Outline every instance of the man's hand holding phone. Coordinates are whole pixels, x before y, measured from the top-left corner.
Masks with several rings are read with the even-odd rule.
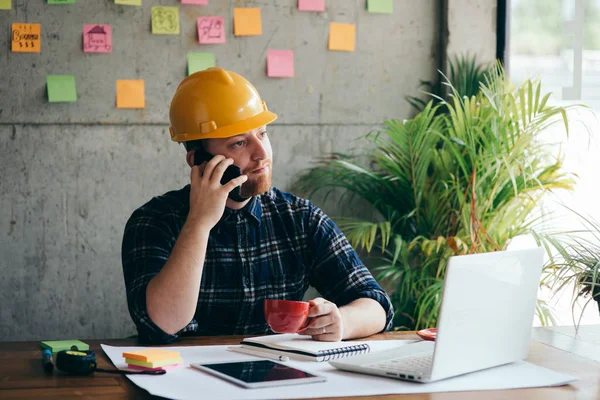
[[[188,219],[193,218],[200,224],[209,230],[215,226],[223,215],[227,199],[230,192],[237,187],[242,185],[248,178],[247,175],[241,175],[221,185],[221,181],[225,172],[229,166],[233,165],[233,159],[224,157],[221,154],[213,157],[210,161],[193,166],[191,172],[190,209]]]

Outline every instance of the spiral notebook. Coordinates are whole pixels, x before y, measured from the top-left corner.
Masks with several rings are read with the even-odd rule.
[[[343,357],[366,353],[370,351],[369,345],[365,342],[324,342],[313,340],[310,336],[306,336],[295,334],[279,334],[277,335],[262,336],[243,339],[240,344],[244,347],[257,351],[273,354],[282,355],[297,359],[315,361],[321,362]]]

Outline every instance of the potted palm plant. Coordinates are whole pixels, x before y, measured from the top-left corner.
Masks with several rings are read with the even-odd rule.
[[[362,198],[376,211],[376,220],[353,217],[335,219],[355,248],[367,250],[376,259],[375,276],[390,291],[396,314],[394,325],[396,329],[418,329],[437,325],[442,287],[448,258],[452,255],[500,250],[505,249],[511,238],[530,232],[538,221],[532,213],[541,197],[549,191],[557,189],[572,189],[574,182],[572,177],[563,171],[561,157],[554,154],[554,148],[539,139],[545,128],[553,123],[562,123],[568,129],[565,108],[549,106],[548,101],[550,94],[542,95],[540,82],[530,80],[517,87],[511,85],[498,64],[487,73],[479,91],[473,96],[462,96],[448,79],[445,83],[451,92],[447,100],[440,98],[438,105],[430,100],[414,118],[405,121],[393,120],[385,121],[383,130],[365,135],[360,144],[363,151],[346,154],[333,154],[318,161],[317,165],[302,173],[297,183],[300,190],[308,196],[323,192],[329,194],[342,192],[343,199]],[[541,304],[537,313],[547,324],[548,314]]]
[[[600,223],[573,210],[569,209],[575,216],[576,220],[580,222],[582,229],[575,231],[546,234],[537,234],[537,239],[546,246],[547,252],[551,257],[545,268],[542,283],[553,291],[554,295],[562,294],[564,289],[570,289],[572,293],[572,313],[574,320],[574,325],[578,327],[586,308],[591,304],[595,303],[600,313]],[[576,306],[581,299],[584,303],[577,319]]]

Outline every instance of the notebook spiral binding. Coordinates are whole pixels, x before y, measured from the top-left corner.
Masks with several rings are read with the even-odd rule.
[[[341,348],[322,351],[320,352],[319,357],[323,357],[323,361],[328,361],[334,359],[351,356],[362,354],[369,352],[370,348],[368,344],[363,344]]]

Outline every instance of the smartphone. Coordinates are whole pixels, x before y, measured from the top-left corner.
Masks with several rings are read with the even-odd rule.
[[[241,176],[241,172],[240,168],[234,165],[230,165],[225,171],[222,178],[220,182],[223,185],[231,180]],[[202,150],[195,150],[194,155],[194,165],[199,165],[205,162],[210,161],[214,156]],[[230,191],[228,197],[237,202],[242,202],[248,199],[241,196],[241,185]]]
[[[245,388],[263,388],[277,386],[324,382],[326,382],[326,377],[318,375],[286,365],[268,360],[250,360],[246,361],[233,361],[212,363],[208,364],[194,363],[190,364],[191,367],[218,377]]]

